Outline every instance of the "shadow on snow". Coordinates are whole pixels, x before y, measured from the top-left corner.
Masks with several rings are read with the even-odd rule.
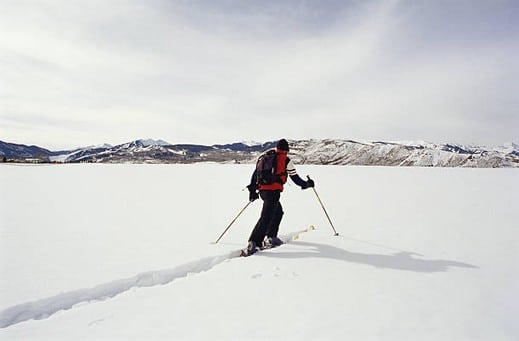
[[[352,252],[336,247],[329,245],[307,242],[302,242],[298,241],[293,244],[311,248],[309,251],[285,252],[279,252],[261,253],[261,256],[270,257],[293,258],[320,258],[333,259],[348,262],[369,265],[377,268],[381,268],[419,272],[447,272],[451,267],[468,268],[479,268],[471,264],[451,260],[433,259],[424,259],[414,257],[422,255],[411,252],[399,252],[391,254],[375,254]]]

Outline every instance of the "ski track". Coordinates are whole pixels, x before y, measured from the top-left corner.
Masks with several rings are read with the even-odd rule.
[[[240,256],[241,249],[221,255],[203,258],[174,268],[141,273],[129,278],[117,280],[99,285],[91,288],[86,288],[63,293],[57,295],[34,301],[27,302],[10,307],[0,312],[0,328],[5,328],[29,320],[38,320],[45,319],[62,310],[68,310],[81,303],[88,302],[103,301],[112,298],[133,288],[149,287],[167,284],[177,279],[183,278],[195,273],[199,273],[207,271],[219,264],[227,260]],[[313,225],[310,228],[297,232],[290,233],[280,237],[287,244],[293,239],[297,239],[300,233],[306,232],[313,229]]]

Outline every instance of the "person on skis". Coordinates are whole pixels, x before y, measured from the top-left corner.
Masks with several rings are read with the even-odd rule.
[[[292,162],[287,155],[289,151],[289,145],[286,139],[279,140],[275,149],[267,152],[260,157],[251,178],[251,182],[247,187],[249,191],[249,199],[251,202],[261,197],[263,201],[263,205],[260,217],[249,238],[247,249],[244,251],[247,256],[253,254],[261,247],[275,247],[283,244],[283,241],[277,237],[281,220],[284,213],[280,201],[280,195],[283,190],[283,185],[286,183],[288,175],[294,183],[304,189],[314,187],[314,181],[309,178],[307,182],[298,175]]]

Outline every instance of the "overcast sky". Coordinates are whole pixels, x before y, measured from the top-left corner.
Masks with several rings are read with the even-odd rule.
[[[258,0],[254,1],[230,0],[184,1],[176,0],[40,0],[0,0],[0,140],[18,143],[35,144],[54,149],[105,143],[116,144],[140,138],[163,139],[172,143],[194,143],[211,144],[248,140],[263,141],[276,139],[335,138],[373,140],[417,140],[495,145],[510,141],[519,142],[519,1],[511,0],[307,1]]]

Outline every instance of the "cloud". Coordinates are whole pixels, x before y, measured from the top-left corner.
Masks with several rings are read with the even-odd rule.
[[[135,1],[110,2],[92,1],[20,1],[1,4],[0,29],[5,33],[0,37],[1,79],[5,82],[0,89],[0,125],[3,137],[29,143],[43,141],[47,145],[116,143],[139,137],[161,138],[172,141],[211,143],[253,139],[338,137],[342,138],[454,140],[461,142],[496,143],[519,139],[512,127],[518,123],[516,98],[518,66],[516,59],[517,12],[511,11],[513,3],[505,1],[495,5],[477,1],[468,8],[461,4],[448,2],[367,1],[259,1],[245,2],[221,0],[184,2],[155,0],[146,3]],[[50,133],[42,122],[60,122]],[[16,123],[13,117],[25,117]]]

